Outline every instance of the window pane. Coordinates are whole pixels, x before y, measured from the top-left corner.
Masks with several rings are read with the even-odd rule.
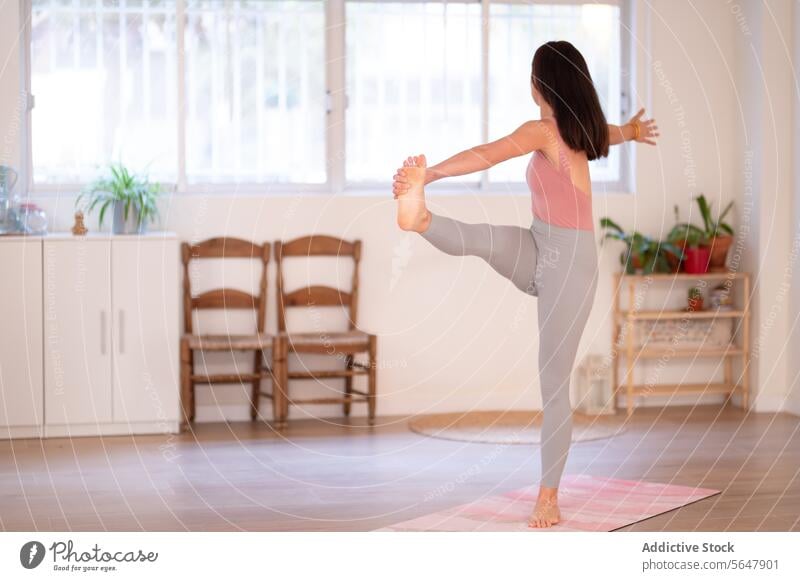
[[[325,48],[324,6],[322,1],[244,0],[188,0],[185,38],[186,98],[186,156],[187,178],[190,182],[287,182],[322,183],[326,181],[325,154]]]
[[[349,181],[390,181],[394,171],[408,155],[424,153],[431,164],[481,142],[481,20],[479,3],[429,2],[347,2],[346,11],[347,33],[347,90],[349,101],[346,118],[346,174]],[[465,178],[478,180],[478,174],[473,174]]]
[[[494,4],[490,5],[490,107],[489,122],[490,140],[497,139],[507,134],[527,120],[538,118],[539,111],[532,98],[530,88],[531,62],[536,49],[549,40],[564,39],[575,45],[585,58],[609,123],[618,123],[620,114],[621,71],[619,6],[598,4],[570,5],[522,4]],[[490,179],[494,181],[523,182],[529,156],[521,156],[494,167],[489,172]],[[609,157],[590,162],[593,182],[619,180],[620,155],[619,148],[612,148]]]
[[[111,161],[121,161],[135,171],[146,172],[153,178],[175,182],[177,165],[176,88],[176,50],[174,4],[156,1],[94,0],[69,1],[33,0],[31,19],[31,86],[37,102],[32,114],[32,147],[34,180],[38,183],[84,182],[92,180],[100,167]]]

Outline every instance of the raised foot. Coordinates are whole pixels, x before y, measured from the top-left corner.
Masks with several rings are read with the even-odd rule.
[[[532,528],[547,528],[559,523],[561,516],[559,507],[555,498],[539,498],[537,501],[528,521],[528,526]]]
[[[399,227],[403,230],[407,231],[424,232],[430,223],[431,215],[425,204],[424,189],[426,170],[426,161],[424,155],[410,157],[405,163],[403,168],[409,187],[407,192],[398,196],[397,221]]]

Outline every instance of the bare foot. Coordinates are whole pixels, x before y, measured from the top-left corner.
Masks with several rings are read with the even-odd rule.
[[[425,232],[430,222],[431,216],[425,204],[424,191],[426,164],[426,160],[424,155],[409,157],[404,163],[404,168],[409,187],[408,191],[401,195],[397,196],[398,202],[397,223],[402,230],[420,232]]]
[[[539,492],[540,493],[534,508],[528,521],[528,526],[532,528],[544,528],[549,527],[560,522],[561,514],[557,502],[556,494]]]

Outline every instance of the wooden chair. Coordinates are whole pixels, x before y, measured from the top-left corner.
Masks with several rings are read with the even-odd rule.
[[[361,252],[361,240],[351,242],[328,236],[306,236],[287,242],[275,242],[274,247],[277,266],[278,342],[282,353],[292,353],[324,354],[344,358],[345,369],[339,370],[289,372],[286,364],[281,369],[282,376],[278,383],[279,389],[285,389],[280,398],[280,427],[285,427],[290,404],[342,404],[344,416],[349,416],[352,402],[367,402],[369,424],[374,426],[376,406],[376,336],[357,329],[358,283],[358,270]],[[354,260],[351,288],[350,292],[325,286],[313,285],[286,293],[283,270],[283,260],[288,257],[309,257],[313,256],[350,257]],[[298,333],[288,332],[286,326],[286,309],[298,307],[346,307],[349,311],[348,331]],[[290,379],[323,379],[344,378],[344,393],[342,397],[311,398],[300,400],[291,398],[288,390]],[[353,378],[360,375],[367,376],[367,392],[353,388]],[[367,359],[366,363],[356,362],[354,356],[365,352]]]
[[[267,285],[267,268],[270,256],[270,243],[260,245],[244,240],[227,237],[219,237],[206,240],[193,245],[186,242],[182,243],[184,324],[185,332],[181,340],[181,400],[183,408],[183,428],[196,417],[195,385],[221,383],[251,383],[251,416],[253,420],[257,419],[260,396],[271,398],[274,418],[278,419],[281,403],[276,397],[281,391],[275,389],[276,378],[280,379],[282,366],[285,360],[285,353],[277,343],[274,336],[264,332],[266,313]],[[191,259],[232,258],[258,260],[262,263],[258,297],[237,289],[223,288],[212,290],[193,296],[190,283],[189,268]],[[198,335],[193,333],[193,311],[209,309],[250,309],[256,311],[256,326],[255,333],[239,335]],[[239,352],[254,351],[254,367],[252,373],[244,373],[205,375],[196,373],[194,367],[194,351]],[[263,377],[273,377],[273,393],[261,392],[260,384]],[[272,365],[264,365],[264,350],[272,350]]]

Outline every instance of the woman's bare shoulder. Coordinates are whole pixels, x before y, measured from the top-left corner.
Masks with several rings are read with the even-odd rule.
[[[537,144],[536,150],[541,150],[549,147],[553,145],[557,142],[558,128],[554,119],[550,118],[542,118],[529,121],[525,124],[529,126],[529,131],[536,134],[535,140]]]

